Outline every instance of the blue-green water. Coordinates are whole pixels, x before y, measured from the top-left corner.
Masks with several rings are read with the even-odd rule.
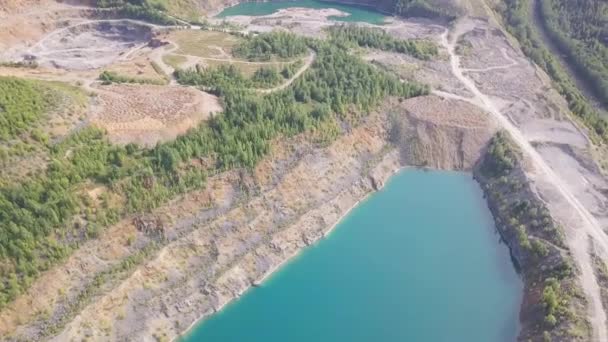
[[[289,342],[389,342],[393,341],[434,342],[490,342],[515,341],[518,331],[518,310],[521,299],[522,285],[510,261],[507,248],[499,242],[492,219],[476,183],[467,174],[408,170],[395,175],[383,190],[373,195],[351,212],[327,238],[307,249],[258,288],[253,288],[220,312],[197,326],[183,341],[243,342],[248,341]]]
[[[371,24],[380,25],[384,22],[386,16],[378,12],[368,9],[362,7],[324,2],[316,0],[297,0],[295,1],[281,1],[259,2],[246,2],[224,9],[217,17],[222,18],[239,15],[258,16],[269,15],[274,13],[281,9],[297,7],[304,8],[323,9],[330,8],[337,9],[350,15],[344,17],[335,16],[329,18],[337,21],[352,22],[366,22]]]

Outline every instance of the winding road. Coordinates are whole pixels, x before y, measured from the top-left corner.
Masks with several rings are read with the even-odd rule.
[[[260,93],[266,94],[286,89],[289,86],[307,70],[311,66],[315,59],[316,55],[312,50],[310,54],[306,59],[304,65],[288,80],[282,84],[278,86],[272,88],[266,89],[257,89],[256,91]]]
[[[223,58],[203,57],[174,53],[179,47],[177,43],[170,41],[171,48],[167,49],[157,49],[150,54],[150,58],[171,78],[170,84],[178,84],[172,76],[175,69],[164,62],[163,57],[170,54],[186,57],[191,65],[193,61],[199,60],[204,61],[206,60],[222,62],[247,64],[256,65],[271,65],[276,63],[272,62],[260,62],[235,60],[231,58]],[[309,55],[306,58],[303,65],[296,71],[294,75],[283,83],[272,88],[255,89],[256,92],[263,94],[267,94],[286,89],[310,67],[316,58],[316,53],[311,50]]]

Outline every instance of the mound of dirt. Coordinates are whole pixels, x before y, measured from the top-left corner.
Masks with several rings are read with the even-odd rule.
[[[192,88],[172,86],[114,84],[97,88],[98,94],[93,110],[93,118],[92,123],[107,130],[110,139],[115,143],[121,144],[134,143],[146,146],[154,146],[157,142],[171,140],[195,126],[215,113],[220,112],[221,108],[217,97]]]

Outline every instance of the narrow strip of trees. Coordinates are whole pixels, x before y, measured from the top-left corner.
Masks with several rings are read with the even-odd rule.
[[[438,48],[433,42],[425,40],[404,40],[395,38],[381,29],[364,27],[352,25],[346,25],[332,26],[327,30],[333,43],[346,47],[350,45],[354,45],[367,48],[372,48],[411,55],[419,59],[427,60],[438,55]]]

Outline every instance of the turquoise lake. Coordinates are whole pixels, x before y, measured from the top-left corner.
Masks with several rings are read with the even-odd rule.
[[[352,211],[327,238],[305,250],[257,288],[253,288],[219,312],[199,324],[181,341],[190,342],[208,341],[219,342],[245,341],[264,342],[336,342],[343,341],[366,342],[410,341],[419,342],[500,342],[515,341],[519,329],[518,316],[522,293],[522,284],[511,262],[507,247],[499,242],[492,218],[483,199],[481,190],[469,174],[437,171],[405,170],[392,177],[383,190],[372,195]]]
[[[386,16],[378,12],[361,7],[331,3],[315,0],[299,0],[295,1],[282,1],[260,2],[246,2],[227,8],[216,16],[222,18],[239,15],[258,16],[269,15],[274,13],[281,9],[297,7],[304,8],[320,9],[333,8],[349,14],[348,16],[342,17],[335,16],[329,18],[337,21],[352,22],[366,22],[371,24],[380,25],[384,22]]]

